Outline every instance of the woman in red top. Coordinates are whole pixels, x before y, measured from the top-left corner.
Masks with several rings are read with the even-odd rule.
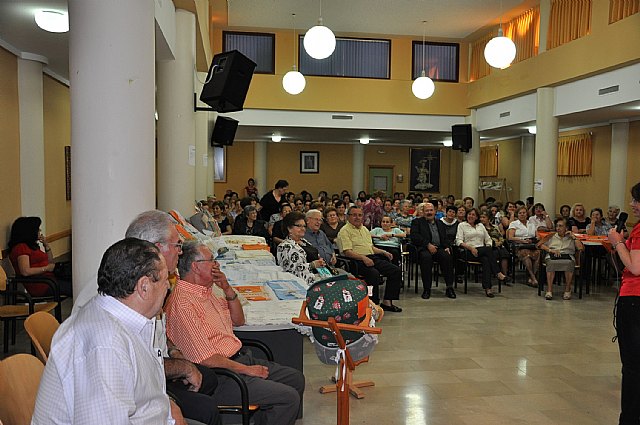
[[[24,276],[44,275],[51,278],[55,278],[53,273],[55,266],[51,249],[40,231],[41,219],[38,217],[20,217],[14,221],[11,230],[9,245],[10,253],[9,257],[13,267],[17,275]],[[50,286],[45,283],[24,283],[25,289],[34,297],[49,295],[51,292]],[[58,281],[59,289],[62,295],[71,295],[71,283],[66,281]],[[38,242],[41,243],[45,251],[40,248]]]
[[[618,233],[615,229],[611,229],[608,236],[613,248],[617,253],[625,268],[622,275],[622,282],[616,308],[615,320],[622,367],[621,410],[619,421],[619,425],[634,424],[640,424],[640,222],[638,222],[632,230],[628,239],[624,241],[622,232]],[[640,182],[631,189],[632,200],[631,204],[633,215],[640,220]]]

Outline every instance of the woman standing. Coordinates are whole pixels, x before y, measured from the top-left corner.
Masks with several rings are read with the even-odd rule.
[[[615,320],[622,367],[621,410],[619,421],[619,425],[636,424],[640,423],[640,222],[633,227],[629,238],[624,242],[622,234],[613,229],[609,233],[608,237],[614,251],[616,251],[625,267],[615,313]],[[636,218],[640,220],[640,182],[631,189],[632,198],[631,202],[632,212]]]
[[[12,223],[10,238],[8,244],[10,251],[9,257],[16,274],[20,276],[33,276],[42,275],[57,281],[59,290],[61,295],[71,296],[72,292],[71,282],[63,280],[57,280],[53,273],[55,266],[51,249],[40,229],[41,221],[40,217],[20,217]],[[46,283],[33,282],[23,284],[30,295],[37,297],[51,295],[51,287]]]
[[[315,280],[314,274],[312,273],[311,268],[317,268],[326,266],[324,260],[318,256],[318,251],[305,240],[304,237],[306,230],[305,215],[294,210],[283,218],[283,229],[286,237],[282,243],[277,246],[277,261],[284,271],[291,273],[303,279],[309,285],[313,284]],[[313,252],[315,249],[315,258],[309,258],[306,252]]]
[[[484,226],[478,222],[479,213],[477,209],[473,208],[467,211],[466,217],[466,221],[459,224],[456,237],[456,245],[470,252],[472,256],[478,258],[482,264],[482,285],[485,291],[486,296],[490,298],[494,297],[491,280],[492,275],[495,275],[499,280],[504,281],[507,277],[499,270],[496,257],[492,245],[492,240]]]

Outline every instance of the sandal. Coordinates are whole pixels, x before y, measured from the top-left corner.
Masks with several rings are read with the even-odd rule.
[[[497,275],[497,279],[502,282],[505,282],[503,281],[507,280],[507,276],[505,275],[501,272],[500,271]]]
[[[570,292],[564,292],[563,296],[563,300],[570,300],[572,295],[573,294],[569,291]]]
[[[494,298],[495,296],[492,291],[491,289],[486,289],[485,292],[486,296],[490,298]]]
[[[552,292],[546,292],[545,295],[545,299],[548,300],[552,300],[553,296]]]
[[[530,277],[527,282],[527,285],[534,288],[538,287],[538,282],[533,280]]]

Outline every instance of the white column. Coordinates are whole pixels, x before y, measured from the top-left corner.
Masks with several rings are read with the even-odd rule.
[[[116,241],[122,239],[127,226],[136,214],[155,207],[155,160],[154,96],[155,90],[154,57],[154,3],[147,1],[133,2],[126,0],[94,1],[69,0],[70,32],[69,36],[72,162],[72,208],[73,280],[75,297],[85,286],[96,285],[96,272],[105,249]]]
[[[534,183],[534,201],[542,203],[545,207],[546,211],[552,213],[556,211],[557,156],[558,142],[558,119],[553,116],[555,96],[555,92],[553,88],[544,87],[537,89],[537,100],[535,150]]]
[[[535,139],[533,135],[526,135],[521,137],[520,173],[520,186],[519,199],[524,200],[528,197],[533,195],[534,168],[535,158]]]
[[[260,141],[254,141],[254,173],[253,177],[256,182],[256,185],[258,189],[258,194],[262,196],[275,187],[275,182],[267,182],[267,148],[268,142]],[[241,192],[240,197],[245,196]]]
[[[193,13],[178,8],[176,12],[176,43],[175,60],[157,62],[158,80],[157,100],[158,118],[158,209],[165,210],[177,209],[186,217],[192,215],[195,198],[195,168],[198,161],[195,144],[195,115],[193,101],[195,54],[195,17]]]
[[[480,141],[479,134],[476,127],[476,111],[472,108],[470,116],[466,117],[466,122],[472,125],[472,147],[468,153],[462,153],[463,158],[462,165],[462,197],[471,197],[476,201],[475,205],[478,205],[485,200],[479,200],[479,176],[480,154]]]
[[[210,145],[209,120],[209,111],[199,111],[195,113],[195,134],[196,156],[195,179],[195,199],[199,200],[206,199],[207,195],[214,193],[213,188],[213,177],[209,178],[211,173],[213,161],[212,149]],[[207,105],[199,101],[199,94],[201,93],[203,84],[206,78],[206,73],[197,73],[194,82],[194,92],[199,106],[207,107]]]
[[[629,133],[629,121],[613,122],[611,126],[612,135],[611,136],[611,147],[609,187],[609,205],[618,205],[623,211],[625,206],[625,196],[628,191],[626,185],[628,153]]]
[[[366,190],[364,179],[364,154],[365,146],[359,143],[353,145],[352,173],[352,187],[351,196],[354,200],[358,192],[362,190]]]
[[[539,36],[539,46],[538,55],[546,51],[549,24],[551,7],[551,0],[540,0],[540,13]]]
[[[18,68],[18,82],[20,129],[20,177],[21,199],[21,212],[23,216],[39,216],[42,220],[42,231],[46,235],[45,186],[45,165],[43,107],[43,62],[46,63],[46,59],[36,55],[25,55],[34,60],[19,58],[17,62]]]

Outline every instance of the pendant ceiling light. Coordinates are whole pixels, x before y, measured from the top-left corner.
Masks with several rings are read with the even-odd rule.
[[[65,11],[47,10],[39,10],[35,12],[34,17],[37,25],[42,29],[49,32],[60,33],[69,32],[69,20],[68,15]]]
[[[293,20],[293,58],[294,64],[291,71],[287,72],[282,79],[282,83],[284,90],[288,93],[292,95],[296,95],[302,92],[306,86],[306,82],[305,78],[303,74],[297,71],[297,68],[295,64],[296,60],[296,47],[297,43],[295,27],[295,14],[292,14]]]
[[[330,56],[334,52],[336,44],[335,36],[329,28],[323,25],[322,14],[322,0],[320,0],[320,15],[317,25],[309,29],[305,35],[303,42],[305,50],[309,56],[315,59],[324,59]]]
[[[422,53],[422,58],[423,64],[421,74],[421,76],[415,79],[412,85],[412,91],[415,97],[423,100],[428,98],[432,96],[435,90],[435,85],[431,78],[426,76],[425,67],[426,58],[425,55],[425,51],[426,23],[428,21],[423,21],[423,30]]]
[[[490,66],[501,69],[507,68],[515,58],[516,54],[516,47],[513,41],[507,37],[503,36],[503,31],[501,23],[502,15],[502,3],[501,1],[500,10],[500,24],[497,37],[492,38],[486,45],[484,51],[484,55],[485,59]]]

